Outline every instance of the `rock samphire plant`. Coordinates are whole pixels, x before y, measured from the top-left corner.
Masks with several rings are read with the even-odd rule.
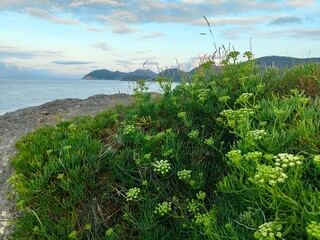
[[[163,91],[161,95],[155,96],[147,92],[148,82],[138,81],[136,89],[136,103],[129,107],[120,106],[93,117],[83,117],[39,129],[25,136],[17,142],[18,155],[10,161],[16,172],[9,180],[15,190],[16,209],[19,214],[14,222],[15,228],[12,239],[233,239],[320,239],[320,118],[318,90],[320,77],[320,64],[308,64],[289,69],[280,70],[271,68],[260,71],[249,51],[244,54],[248,58],[241,62],[239,52],[229,52],[220,68],[216,68],[213,61],[203,63],[191,78],[187,78],[174,88],[171,82],[164,78],[158,79]]]

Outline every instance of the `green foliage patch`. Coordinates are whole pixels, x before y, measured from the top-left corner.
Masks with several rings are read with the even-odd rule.
[[[172,83],[159,80],[163,93],[160,97],[152,98],[145,82],[139,81],[136,90],[137,103],[129,108],[121,106],[94,117],[84,117],[39,129],[25,136],[16,143],[19,154],[10,161],[16,171],[9,181],[13,184],[16,194],[17,208],[20,213],[15,222],[16,230],[12,235],[13,239],[244,239],[320,239],[320,128],[319,93],[320,65],[312,63],[281,71],[272,67],[262,72],[255,64],[250,51],[244,54],[249,59],[244,63],[237,63],[239,52],[233,51],[227,57],[220,72],[213,72],[213,62],[204,63],[190,81],[184,81],[173,89]]]

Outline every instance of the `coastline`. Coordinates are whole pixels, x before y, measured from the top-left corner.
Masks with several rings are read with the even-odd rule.
[[[6,226],[8,222],[13,219],[16,214],[14,211],[14,201],[8,199],[7,194],[12,192],[11,186],[7,183],[7,179],[12,175],[13,170],[9,165],[9,161],[10,157],[16,154],[15,143],[21,136],[38,128],[49,124],[53,125],[57,123],[58,119],[64,120],[68,120],[78,116],[91,115],[95,115],[103,111],[111,108],[119,104],[127,105],[134,103],[134,98],[131,94],[118,94],[106,95],[104,94],[94,95],[85,99],[60,99],[37,106],[17,110],[0,116],[0,239],[8,239],[12,226]]]

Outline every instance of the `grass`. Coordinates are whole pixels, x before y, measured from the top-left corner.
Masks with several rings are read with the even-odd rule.
[[[201,70],[188,82],[184,81],[173,89],[171,83],[159,80],[164,94],[155,98],[145,92],[146,86],[142,80],[137,83],[135,105],[128,107],[121,106],[93,117],[84,117],[39,129],[25,136],[17,142],[18,155],[10,161],[16,172],[9,180],[14,186],[19,217],[15,220],[16,231],[11,236],[15,239],[206,239],[320,239],[320,113],[319,109],[320,65],[312,63],[281,71],[273,67],[261,72],[248,51],[244,54],[250,59],[244,63],[237,63],[238,52],[230,52],[221,71],[213,73],[212,62],[203,63]]]

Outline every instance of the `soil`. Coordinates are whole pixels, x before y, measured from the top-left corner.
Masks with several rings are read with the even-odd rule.
[[[14,194],[10,184],[6,180],[12,175],[13,171],[9,164],[9,159],[17,153],[15,149],[15,143],[22,135],[32,131],[39,127],[49,124],[56,124],[58,120],[69,120],[76,116],[93,115],[120,104],[126,105],[134,102],[134,97],[126,94],[116,94],[114,95],[96,95],[83,100],[79,99],[70,99],[56,100],[39,106],[26,108],[0,116],[0,239],[4,240],[9,239],[9,236],[14,226],[6,224],[16,216],[14,205],[15,205],[14,201],[8,199],[8,193]]]

